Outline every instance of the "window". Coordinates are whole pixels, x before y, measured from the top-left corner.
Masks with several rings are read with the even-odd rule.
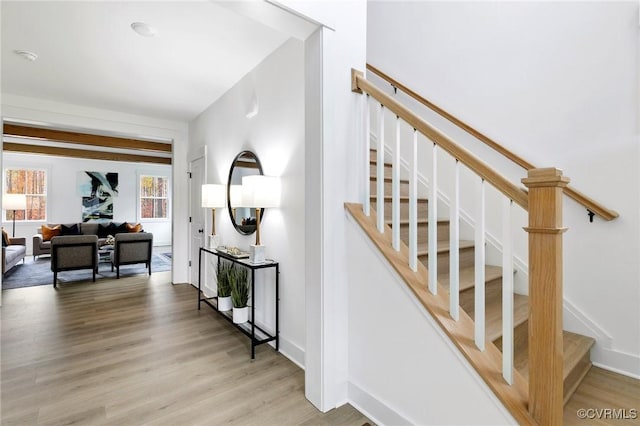
[[[26,194],[26,210],[15,210],[15,221],[46,221],[47,187],[47,181],[46,170],[36,169],[5,169],[5,192],[9,194]],[[13,220],[14,211],[8,209],[5,213],[5,221]]]
[[[168,218],[168,178],[164,176],[160,176],[140,175],[140,219],[164,219]]]

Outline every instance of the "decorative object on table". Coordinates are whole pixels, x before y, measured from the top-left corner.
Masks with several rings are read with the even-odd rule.
[[[16,211],[21,210],[26,210],[26,194],[8,194],[3,194],[2,206],[3,210],[12,211],[13,226],[12,233],[12,237],[15,237],[15,227]]]
[[[78,172],[77,183],[78,194],[82,196],[82,222],[113,220],[113,198],[118,195],[118,173],[109,173],[88,171]]]
[[[112,235],[108,235],[105,240],[104,245],[108,245],[113,246],[115,243],[115,237]]]
[[[221,208],[226,206],[226,186],[221,184],[204,184],[202,187],[202,192],[201,203],[203,208],[212,208],[212,223],[211,234],[209,238],[209,247],[215,248],[221,244],[217,235],[216,236],[215,213],[216,208]]]
[[[218,247],[217,250],[218,251],[222,253],[226,254],[236,259],[241,259],[248,258],[249,256],[249,252],[243,251],[236,247]]]
[[[263,208],[267,208],[278,207],[280,202],[280,180],[278,177],[259,175],[247,176],[242,178],[243,196],[243,206],[248,207],[255,208],[256,218],[255,216],[256,228],[256,244],[250,246],[250,261],[254,263],[260,263],[265,261],[265,248],[261,243],[261,236],[260,231],[261,219],[260,215]]]
[[[231,269],[229,275],[229,280],[231,288],[231,295],[233,306],[233,322],[237,324],[247,322],[248,320],[248,303],[249,293],[248,272],[246,268],[235,265]]]
[[[243,219],[249,217],[256,217],[255,209],[249,207],[245,207],[242,202],[242,178],[246,176],[255,175],[262,175],[263,173],[261,164],[256,154],[250,151],[242,151],[237,155],[232,163],[229,173],[227,188],[228,209],[231,221],[237,232],[243,235],[252,235],[256,230],[255,224],[252,225],[242,224]]]
[[[221,261],[217,273],[217,292],[218,310],[224,312],[232,310],[231,289],[229,274],[231,273],[232,265],[227,262]]]

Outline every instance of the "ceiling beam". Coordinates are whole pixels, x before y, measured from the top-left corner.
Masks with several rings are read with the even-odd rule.
[[[120,153],[99,151],[66,148],[38,145],[31,145],[8,142],[3,142],[3,151],[39,154],[77,158],[117,161],[150,163],[163,164],[171,164],[172,159],[167,157],[160,157]]]
[[[168,153],[172,153],[172,145],[168,143],[154,142],[135,139],[98,135],[51,129],[4,123],[3,135],[21,138],[36,139],[41,139],[59,142],[114,148],[130,149],[157,152]]]

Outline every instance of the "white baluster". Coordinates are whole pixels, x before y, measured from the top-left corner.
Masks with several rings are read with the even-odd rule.
[[[418,228],[417,223],[417,202],[418,192],[417,179],[418,157],[417,147],[418,145],[418,132],[414,127],[413,134],[411,160],[411,167],[409,181],[409,263],[410,267],[413,271],[417,271],[418,266],[417,249],[417,232]]]
[[[474,320],[475,324],[475,341],[477,348],[484,352],[485,347],[485,182],[482,178],[480,186],[478,205],[478,218],[476,222],[475,233],[475,316]]]
[[[392,246],[396,251],[400,251],[400,118],[396,115],[395,142],[392,166]]]
[[[514,301],[514,278],[512,244],[512,218],[511,211],[513,201],[504,197],[503,214],[502,270],[502,281],[503,285],[502,294],[502,308],[503,328],[502,343],[503,365],[503,377],[508,384],[513,384],[513,366],[514,344],[514,311],[513,307]]]
[[[371,140],[370,127],[370,102],[369,104],[370,97],[368,93],[364,96],[365,126],[364,124],[365,134],[365,161],[364,174],[365,190],[363,208],[365,216],[370,216],[371,193],[370,188],[371,182],[370,171],[371,145],[370,138]]]
[[[450,269],[449,273],[450,281],[450,315],[456,322],[459,318],[459,209],[460,187],[460,162],[456,159],[454,173],[454,188],[451,200],[450,211]]]
[[[428,202],[428,274],[428,285],[429,289],[432,294],[437,294],[437,191],[437,146],[434,142],[432,152],[432,170],[430,186],[430,194]]]
[[[384,106],[379,103],[378,116],[378,123],[379,127],[377,143],[377,171],[376,175],[377,181],[377,228],[380,233],[384,233],[385,218],[384,217],[385,202],[384,195],[384,115]]]

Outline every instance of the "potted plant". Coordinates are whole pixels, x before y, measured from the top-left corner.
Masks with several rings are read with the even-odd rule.
[[[249,293],[248,272],[246,268],[242,267],[232,267],[230,273],[229,272],[231,289],[231,295],[233,306],[233,322],[237,324],[247,322],[248,320],[248,303]]]
[[[231,292],[230,276],[230,272],[232,267],[230,263],[225,262],[221,262],[217,272],[218,311],[228,311],[232,309]]]

